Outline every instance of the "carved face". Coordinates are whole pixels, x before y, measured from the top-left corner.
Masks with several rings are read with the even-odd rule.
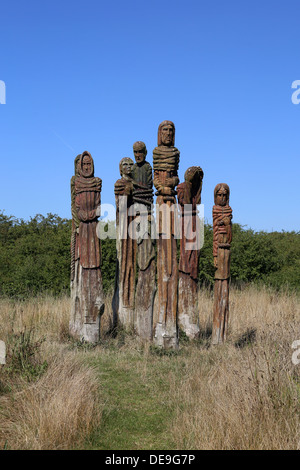
[[[174,129],[172,125],[168,124],[167,124],[163,126],[161,130],[161,141],[163,145],[167,146],[171,146],[171,145],[173,141],[174,133]]]
[[[228,200],[228,191],[223,187],[222,187],[217,191],[216,195],[216,199],[215,204],[220,206],[224,206],[227,204]]]
[[[129,158],[125,158],[121,161],[120,166],[120,172],[122,176],[131,176],[131,175],[133,168],[133,163],[132,159]]]
[[[143,145],[137,145],[133,147],[133,151],[135,158],[137,164],[140,164],[144,162],[146,157],[146,152],[147,154],[146,147]]]
[[[91,157],[89,155],[85,155],[82,160],[81,167],[82,174],[84,177],[88,177],[92,176],[93,172],[93,165]]]

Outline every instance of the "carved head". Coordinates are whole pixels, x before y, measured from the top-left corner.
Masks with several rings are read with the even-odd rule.
[[[79,174],[84,177],[86,178],[94,176],[94,164],[93,159],[90,153],[86,151],[82,153],[78,166],[79,168]]]
[[[162,122],[159,126],[158,131],[158,146],[165,145],[163,146],[174,147],[175,141],[175,126],[173,122],[167,120]]]
[[[192,166],[187,169],[184,175],[184,177],[185,181],[190,182],[202,181],[204,174],[202,168],[199,166]]]
[[[125,158],[122,158],[119,164],[120,174],[123,177],[131,177],[132,172],[134,163],[132,159],[128,157],[123,157]]]
[[[215,187],[214,192],[214,199],[215,205],[223,206],[228,206],[229,202],[230,190],[228,185],[224,183],[220,183]]]
[[[79,163],[81,155],[80,153],[79,155],[77,155],[74,161],[74,175],[77,176],[79,175]]]
[[[145,143],[141,141],[138,141],[133,144],[133,151],[135,158],[136,162],[138,165],[143,163],[145,161],[147,153],[147,151]]]

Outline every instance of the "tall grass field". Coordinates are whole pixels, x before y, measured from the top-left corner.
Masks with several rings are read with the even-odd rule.
[[[230,292],[230,316],[228,342],[220,346],[210,346],[213,301],[212,292],[202,289],[199,294],[199,315],[202,336],[196,341],[189,341],[182,333],[179,351],[163,351],[141,341],[131,332],[119,331],[115,337],[108,334],[111,322],[111,295],[107,295],[106,312],[102,319],[102,340],[96,345],[81,343],[71,338],[68,333],[70,297],[37,297],[23,301],[0,299],[0,340],[5,341],[7,349],[6,365],[0,365],[0,449],[60,449],[167,450],[229,449],[300,449],[300,364],[291,357],[300,358],[291,345],[300,338],[300,300],[298,295],[288,292],[274,293],[271,289],[249,286],[241,290],[232,288]]]

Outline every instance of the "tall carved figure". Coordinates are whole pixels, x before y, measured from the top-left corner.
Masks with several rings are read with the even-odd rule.
[[[113,301],[113,305],[114,325],[118,324],[127,329],[134,327],[134,313],[136,262],[136,238],[132,230],[134,220],[134,216],[130,214],[133,204],[133,184],[132,173],[134,163],[132,159],[124,157],[120,162],[119,166],[121,178],[116,181],[114,188],[116,203],[117,248],[117,263],[116,270],[115,291]]]
[[[145,160],[147,153],[146,145],[143,142],[139,141],[134,143],[133,148],[136,164],[134,165],[132,174],[134,182],[133,193],[133,200],[135,205],[137,240],[137,256],[138,278],[135,297],[135,326],[137,334],[144,340],[152,340],[153,319],[154,297],[156,289],[155,282],[156,269],[155,262],[155,240],[151,238],[151,228],[154,224],[152,211],[153,195],[153,188],[152,169],[150,164]]]
[[[180,152],[174,147],[175,137],[175,125],[170,121],[164,121],[159,125],[158,134],[158,146],[154,149],[153,154],[154,185],[157,190],[157,229],[158,233],[157,248],[157,277],[158,291],[157,308],[155,309],[154,330],[154,341],[156,345],[166,348],[178,348],[177,306],[178,275],[177,254],[177,245],[175,236],[178,222],[177,217],[176,193],[175,188],[179,182],[178,173]]]
[[[100,318],[104,311],[104,299],[101,270],[101,250],[100,241],[96,235],[97,220],[100,214],[101,196],[101,190],[102,182],[100,178],[94,177],[94,162],[89,152],[85,151],[82,155],[75,157],[75,175],[71,180],[72,227],[71,254],[72,254],[71,267],[71,309],[70,332],[75,337],[90,342],[97,342],[100,337]]]
[[[216,344],[223,343],[226,339],[229,311],[229,289],[230,267],[230,246],[232,239],[232,210],[229,204],[229,198],[230,194],[229,185],[222,183],[216,186],[214,190],[213,223],[213,248],[214,264],[216,269],[215,276],[214,296],[213,319],[212,344]]]
[[[179,275],[178,304],[178,322],[179,328],[183,330],[189,338],[194,339],[199,335],[198,292],[198,273],[200,246],[200,221],[197,209],[197,205],[201,203],[201,194],[203,178],[203,170],[198,166],[192,166],[184,174],[185,181],[177,186],[178,200],[180,210],[181,228]]]

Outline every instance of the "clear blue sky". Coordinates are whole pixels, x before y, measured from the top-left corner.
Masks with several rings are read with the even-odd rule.
[[[292,82],[300,79],[300,6],[297,0],[192,0],[165,2],[154,0],[145,1],[59,0],[9,0],[1,3],[1,45],[0,78],[6,85],[6,105],[0,105],[0,149],[1,163],[0,208],[7,214],[26,219],[37,214],[56,213],[62,217],[71,217],[69,184],[75,156],[85,150],[90,151],[95,160],[95,174],[103,179],[102,203],[114,203],[113,183],[119,178],[118,163],[125,155],[133,158],[132,145],[136,140],[144,140],[148,149],[148,159],[152,164],[152,151],[157,143],[157,129],[160,122],[166,119],[174,121],[176,128],[175,144],[181,152],[179,175],[181,182],[185,171],[190,165],[200,165],[204,171],[202,198],[205,208],[205,216],[210,223],[214,188],[218,182],[229,183],[234,221],[257,230],[299,230],[299,200],[295,189],[299,186],[300,105],[292,104]]]

